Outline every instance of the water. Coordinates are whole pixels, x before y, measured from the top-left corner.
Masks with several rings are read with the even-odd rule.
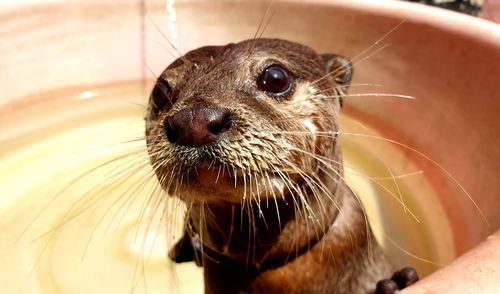
[[[1,218],[0,273],[4,293],[126,293],[134,289],[134,293],[160,293],[175,291],[182,293],[203,293],[201,270],[192,264],[174,265],[167,260],[165,253],[181,232],[183,209],[177,209],[175,214],[167,213],[167,221],[161,212],[153,213],[144,204],[155,185],[155,178],[151,177],[143,141],[145,99],[146,93],[140,83],[126,82],[103,87],[66,89],[24,99],[22,104],[8,106],[0,110],[3,114],[0,126],[0,206]],[[422,258],[443,265],[454,258],[451,234],[443,209],[422,173],[407,160],[402,152],[389,144],[352,135],[341,135],[348,181],[362,199],[377,237],[396,266],[414,265],[423,276],[437,268]],[[347,132],[377,135],[377,133],[348,117],[342,117],[341,130]],[[398,200],[401,195],[410,212],[404,210]],[[181,205],[174,200],[169,200],[169,207]],[[397,185],[390,179],[396,175]],[[7,111],[7,107],[14,108],[15,112]]]

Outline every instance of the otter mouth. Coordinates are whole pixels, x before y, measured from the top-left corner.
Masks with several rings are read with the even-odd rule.
[[[184,180],[179,183],[182,193],[189,198],[206,201],[223,198],[230,201],[236,201],[241,202],[242,199],[247,199],[256,200],[270,198],[283,198],[292,190],[301,185],[304,181],[302,176],[298,173],[293,173],[282,171],[269,171],[253,172],[249,173],[240,168],[233,167],[226,164],[218,164],[207,161],[203,161],[194,167],[192,167],[183,173]]]
[[[198,183],[204,186],[231,185],[232,181],[236,181],[236,186],[238,181],[238,174],[231,170],[226,166],[218,164],[213,164],[206,162],[203,162],[193,170],[189,174],[189,179]]]
[[[258,178],[262,178],[272,180],[279,179],[293,183],[297,182],[300,177],[299,172],[292,173],[288,171],[273,171],[265,170],[257,172],[246,172],[242,169],[223,164],[216,164],[205,162],[203,162],[190,171],[188,178],[197,182],[202,185],[221,185],[228,184],[236,187],[248,184]]]

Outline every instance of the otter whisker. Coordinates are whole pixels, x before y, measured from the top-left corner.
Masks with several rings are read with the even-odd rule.
[[[247,206],[247,184],[246,173],[243,173],[243,193],[241,203],[242,201],[240,216],[240,231],[244,230],[243,229],[243,212],[245,209],[246,204]]]
[[[14,243],[17,243],[26,233],[32,226],[41,215],[46,212],[46,211],[51,205],[55,203],[55,201],[67,191],[85,177],[106,165],[118,160],[131,156],[135,155],[135,153],[131,153],[123,156],[119,156],[118,158],[114,158],[103,163],[95,167],[88,170],[82,174],[77,177],[73,179],[61,190],[54,195],[42,208],[33,218],[26,227],[15,240]]]
[[[257,239],[258,238],[257,231],[256,218],[254,209],[251,210],[252,216],[253,237],[252,239],[253,243],[252,261],[255,265],[257,255],[256,257]],[[259,214],[263,213],[262,212],[260,206],[260,200],[259,194],[257,194],[253,196],[257,203],[258,203],[258,206]],[[262,218],[263,222],[267,230],[269,227],[265,219],[266,218]],[[255,175],[254,178],[257,182],[257,178]],[[258,190],[257,186],[256,189]],[[260,215],[259,216],[260,219]]]
[[[322,210],[322,213],[325,214],[327,210],[318,192],[315,188],[315,184],[319,185],[316,181],[312,180],[308,175],[304,173],[297,168],[298,172],[312,192],[312,195],[321,208],[320,215]],[[315,215],[311,215],[306,219],[305,219],[306,223],[306,226],[309,222],[308,223],[307,219],[312,219],[319,225],[319,229],[323,234],[326,230],[326,227],[321,222],[319,216]],[[316,237],[319,241],[320,237],[320,233],[317,230],[315,226],[314,228]],[[308,240],[308,248],[310,244],[310,240]],[[327,195],[330,192],[325,191]],[[312,205],[307,202],[307,205]],[[305,190],[305,187],[301,188]],[[305,191],[304,194],[306,194]]]
[[[412,218],[419,223],[420,223],[420,221],[414,214],[405,204],[402,200],[386,187],[382,184],[377,181],[372,179],[368,177],[368,179],[383,189],[388,193],[405,208],[405,211],[408,211]],[[314,158],[322,163],[336,174],[345,182],[346,182],[346,180],[342,175],[338,173],[338,171],[330,167],[327,162],[331,161],[329,160],[331,159],[327,158],[317,155],[312,154],[306,151],[298,149],[295,150],[301,152],[305,154],[310,156]]]
[[[263,171],[261,175],[261,179],[263,182],[264,188],[264,192],[266,205],[266,209],[269,209],[269,204],[270,192],[269,190],[268,192],[268,188],[272,190],[271,191],[273,191],[273,187],[267,184],[269,184],[268,182],[266,183],[267,180],[269,180],[268,171],[266,170],[267,171]]]
[[[407,21],[403,20],[399,23],[389,31],[372,44],[371,46],[367,48],[359,54],[352,59],[353,60],[355,60],[359,58],[367,52],[376,46],[381,42],[384,40],[394,32],[402,25]]]
[[[95,191],[96,187],[102,186],[100,185],[96,185],[88,190],[81,198],[72,205],[66,213],[64,218],[60,223],[36,238],[31,242],[35,242],[40,239],[57,230],[63,226],[68,222],[74,219],[81,214],[98,203],[104,201],[105,197],[93,200],[91,204],[78,209],[77,203],[78,204],[83,201],[85,201],[88,195],[92,195],[93,192],[96,192],[89,201],[98,196],[108,188],[109,190],[109,187],[104,188],[100,191]],[[124,177],[117,179],[112,179],[122,185],[128,177],[124,176]],[[140,161],[144,164],[138,168],[149,168],[149,164]],[[56,196],[62,195],[69,187],[66,187],[61,193]],[[109,178],[106,178],[99,183],[101,184],[105,182],[105,181],[109,181]],[[75,210],[76,209],[78,210],[72,215],[69,214]],[[132,175],[136,171],[129,172],[127,173]],[[48,204],[52,204],[55,199],[53,199]],[[41,213],[37,215],[38,217]]]
[[[247,211],[250,219],[249,224],[251,224],[251,229],[248,233],[248,241],[249,245],[247,255],[247,267],[249,264],[250,244],[252,244],[252,263],[255,263],[256,253],[255,255],[256,249],[256,239],[257,233],[255,215],[253,208],[252,202],[257,204],[259,212],[259,217],[262,212],[258,195],[260,194],[258,191],[259,190],[257,177],[254,174],[253,178],[255,183],[255,188],[257,191],[256,195],[253,190],[252,171],[249,175],[249,180],[250,198],[248,199],[249,203],[248,204],[249,208]],[[264,219],[265,226],[268,228],[267,224]],[[254,238],[251,238],[253,232]]]
[[[279,205],[278,207],[277,197],[275,192],[272,186],[273,185],[269,176],[269,173],[266,172],[265,174],[268,182],[271,188],[270,188],[275,205],[277,218],[278,220],[278,225],[281,233],[282,226],[281,223],[281,219],[279,211]]]
[[[259,218],[263,217],[263,213],[261,207],[260,198],[259,196],[261,191],[260,190],[260,183],[259,185],[260,178],[256,176],[254,178],[256,190],[256,194],[254,196],[254,202],[257,203],[257,206],[259,214]],[[265,223],[265,219],[264,217],[264,222],[267,229],[268,227],[266,221]]]
[[[251,199],[252,195],[249,196],[251,197],[247,199],[249,209],[246,210],[247,215],[248,219],[248,223],[249,227],[248,232],[248,239],[247,244],[248,242],[246,257],[246,264],[247,270],[250,263],[250,258],[251,248],[255,248],[255,237],[252,243],[252,231],[255,236],[256,227],[255,229],[255,220],[253,210],[251,204]],[[252,256],[252,263],[254,263],[255,262],[255,251],[251,251],[254,253]]]
[[[389,93],[360,93],[358,94],[352,94],[338,95],[320,96],[319,99],[331,99],[335,98],[335,99],[339,98],[358,97],[389,97],[407,99],[411,100],[415,100],[416,98],[412,96],[408,95],[395,94]]]
[[[148,65],[146,61],[144,61],[143,64],[153,76],[157,81],[158,77],[154,72],[150,66]],[[164,47],[163,46],[161,43],[160,45],[168,52],[168,50]]]
[[[403,24],[406,22],[403,20],[397,25],[388,32],[381,37],[371,45],[356,56],[351,59],[351,64],[352,62],[351,68],[363,61],[371,57],[388,46],[388,44],[384,45],[365,57],[362,56],[364,55],[372,49],[376,47],[378,44],[384,40],[395,31]],[[320,81],[341,71],[344,68],[339,68],[336,70],[331,72],[317,80],[311,84],[315,84]],[[358,62],[355,61],[360,58],[363,58]]]
[[[153,192],[148,194],[149,195],[143,203],[139,212],[139,214],[136,221],[136,232],[134,236],[134,241],[137,241],[138,237],[139,229],[140,225],[145,214],[149,211],[156,211],[163,198],[164,197],[156,197],[158,196],[162,196],[155,193],[154,192],[159,188],[159,184],[158,186],[154,187]],[[148,229],[150,222],[151,224],[152,219],[150,219],[147,223],[147,227]],[[155,206],[155,202],[153,201],[158,201],[159,203]],[[152,207],[156,207],[155,209],[152,209]]]
[[[217,175],[215,181],[215,183],[218,183],[221,172],[221,166],[219,166],[218,169]]]
[[[445,266],[445,265],[419,256],[405,249],[401,246],[395,241],[382,231],[381,231],[384,237],[384,239],[388,241],[402,252],[411,257],[415,259],[423,262],[429,264],[439,267],[439,268]],[[377,223],[373,224],[373,225],[377,227]]]
[[[415,153],[422,157],[431,163],[442,171],[454,182],[473,204],[476,210],[481,216],[486,224],[491,227],[490,223],[483,212],[477,203],[474,199],[469,193],[451,173],[436,161],[431,158],[427,155],[407,145],[397,141],[390,139],[382,137],[372,135],[357,133],[343,132],[339,132],[340,135],[347,135],[363,137],[372,139],[385,141],[402,147]]]
[[[368,179],[372,182],[381,188],[396,200],[403,208],[405,212],[409,213],[412,218],[418,223],[421,223],[420,219],[416,216],[412,210],[405,205],[404,201],[393,192],[386,187],[386,186],[375,180],[371,179]]]
[[[404,212],[406,213],[408,209],[405,203],[405,201],[398,182],[396,179],[392,170],[387,163],[387,162],[378,156],[376,156],[379,161],[383,164],[385,168],[389,173],[392,178],[392,181],[396,187],[398,196],[399,196],[400,202],[402,204]],[[417,222],[419,222],[418,219]]]
[[[369,83],[352,83],[348,85],[335,85],[334,88],[347,88],[364,87],[382,87],[382,85],[381,84]],[[327,91],[331,91],[331,89],[326,89],[324,90],[318,90],[317,93],[322,93]]]
[[[349,70],[353,68],[357,65],[366,60],[372,57],[380,52],[389,46],[389,44],[385,44],[370,54],[360,60],[356,62],[352,62],[356,59],[354,57],[351,61],[352,63],[348,68]],[[331,72],[316,80],[311,83],[311,85],[314,85],[328,77],[333,76],[335,77],[335,75],[341,73],[346,68],[339,67],[339,68]]]
[[[133,195],[139,195],[139,194],[147,183],[153,179],[152,173],[149,177],[144,177],[139,183],[135,189],[136,191],[132,192],[129,197],[126,196],[128,191],[119,198],[113,202],[108,210],[104,213],[102,215],[97,222],[88,240],[87,245],[82,255],[82,261],[85,257],[91,242],[97,229],[108,214],[109,211],[120,201],[125,197],[125,200],[119,207],[111,218],[103,233],[103,237],[101,241],[101,246],[105,236],[108,232],[115,221],[116,218],[122,210],[124,211],[116,225],[117,229],[126,212],[136,200]],[[157,187],[160,185],[156,182],[155,186]]]
[[[138,282],[142,279],[146,284],[145,273],[145,264],[147,260],[151,255],[151,251],[148,258],[146,255],[145,248],[146,245],[147,235],[151,226],[154,215],[155,216],[162,201],[162,197],[158,197],[158,204],[150,206],[150,213],[151,217],[149,219],[146,223],[146,226],[144,230],[143,241],[141,245],[141,249],[142,255],[137,257],[136,265],[133,276],[133,283],[136,279],[138,280],[134,283],[133,290],[136,287]],[[139,266],[140,261],[142,264],[142,269],[141,273],[139,277],[137,277],[137,273]],[[154,238],[150,250],[154,250],[153,249],[155,244],[158,236],[158,233]],[[158,224],[159,227],[163,220],[163,213]],[[136,234],[136,239],[138,235],[139,225],[137,225]],[[137,220],[141,220],[145,215],[141,215]],[[152,199],[154,195],[153,193],[149,198]]]
[[[271,10],[274,0],[270,0],[267,5],[266,10],[260,21],[256,31],[253,37],[253,40],[255,40],[262,37],[262,36],[264,32],[271,20],[274,13]],[[255,44],[254,46],[250,46],[247,54],[249,59],[252,54],[255,48]],[[271,14],[266,21],[266,19],[269,13],[271,13]]]
[[[337,201],[333,198],[331,193],[326,187],[322,181],[317,177],[318,176],[313,174],[314,178],[304,173],[297,168],[301,175],[313,192],[313,195],[322,208],[323,212],[327,216],[327,210],[324,204],[323,205],[322,197],[320,197],[314,186],[317,186],[324,194],[334,205],[338,211],[340,211],[340,207]],[[323,234],[327,233],[327,228],[325,228],[323,224],[316,220],[319,224]],[[324,248],[324,244],[322,244],[321,255],[323,255]],[[316,231],[316,236],[319,240],[320,234]],[[338,181],[338,178],[333,180]]]
[[[140,224],[142,219],[146,212],[147,207],[155,207],[154,202],[151,201],[154,199],[155,195],[158,195],[157,191],[160,190],[161,186],[160,183],[165,180],[163,179],[163,180],[158,182],[157,185],[153,186],[153,190],[149,193],[148,194],[150,195],[147,199],[143,204],[141,208],[139,213],[139,217],[137,219],[136,227],[139,228],[139,224]],[[158,201],[159,201],[154,210],[155,211],[157,210],[164,197],[157,197]],[[160,161],[158,165],[153,165],[153,169],[151,173],[157,170],[161,165],[162,161]],[[137,240],[138,234],[137,236],[138,231],[137,229],[134,239]],[[146,183],[146,181],[143,181],[141,185]]]
[[[318,186],[321,190],[329,199],[334,204],[338,211],[339,209],[340,211],[340,207],[333,197],[332,199],[331,191],[330,193],[327,188],[318,177],[316,174],[312,175],[312,176],[305,173],[297,169],[300,172],[301,176],[306,178],[312,183],[313,183]],[[332,168],[331,169],[336,173],[337,177],[341,177],[340,172]],[[334,177],[334,176],[329,174],[329,175],[333,181],[338,182],[338,178]],[[291,162],[288,164],[292,164]]]
[[[367,217],[365,212],[364,215],[365,223],[365,227],[367,231],[367,236],[369,236],[369,227]],[[324,165],[330,169],[340,177],[344,182],[346,181],[342,175],[340,175],[340,173],[334,169],[333,169],[328,165]],[[360,206],[360,207],[364,213],[364,207],[361,204],[360,200],[357,194],[353,191]],[[311,156],[315,156],[318,161],[319,159],[320,163],[322,160],[318,158],[314,155]],[[371,244],[369,243],[368,244],[368,248],[370,248]],[[368,243],[369,241],[370,243],[370,238],[368,238]],[[299,150],[307,153],[309,153],[302,150]]]
[[[264,20],[264,19],[269,12],[269,16],[262,27],[262,28],[260,31],[260,32],[257,37],[254,37],[254,39],[258,39],[262,38],[263,35],[273,17],[275,12],[271,10],[272,5],[274,1],[275,0],[270,0],[265,14],[262,20]]]
[[[330,87],[326,87],[323,89],[315,89],[311,92],[311,96],[316,97],[316,95],[328,94],[329,93],[334,93],[339,96],[341,96],[337,98],[344,98],[345,95],[349,95],[346,91],[352,88],[359,87],[371,86],[374,87],[382,87],[382,85],[378,84],[349,84],[345,85],[341,84],[335,84]]]
[[[390,173],[390,177],[394,183],[395,184],[400,202],[405,212],[409,209],[408,208],[405,204],[402,193],[400,189],[399,185],[396,180],[396,177],[393,172],[385,161],[384,162],[381,158],[377,157],[379,161],[381,161],[384,166],[389,173]],[[326,160],[339,165],[342,166],[348,167],[353,170],[356,171],[354,167],[347,165],[341,162],[333,161],[332,160],[328,158],[323,158]],[[363,176],[372,181],[376,181],[376,178],[363,175]],[[292,132],[295,134],[300,133],[309,134],[311,133],[305,132]],[[413,216],[417,222],[421,222],[414,216]],[[387,191],[390,191],[385,187],[384,185],[384,189]],[[377,182],[378,185],[383,186],[382,184],[378,183]],[[324,136],[323,134],[319,134],[319,136]],[[395,196],[392,192],[390,193]],[[358,174],[362,174],[360,173],[358,172]]]
[[[237,177],[238,179],[237,172],[237,167],[233,165],[233,166],[227,168],[232,168],[232,173],[234,181],[234,186],[233,186],[236,190],[237,186]]]
[[[199,223],[200,231],[198,232],[199,234],[200,240],[202,243],[203,245],[204,233],[205,229],[203,228],[207,228],[207,225],[205,213],[206,201],[202,201],[200,204],[201,207],[200,212]],[[204,254],[204,246],[201,246],[201,252],[203,256]]]
[[[184,60],[185,58],[180,53],[178,49],[175,44],[172,43],[172,42],[163,32],[152,18],[146,11],[145,14],[150,22],[154,27],[160,34],[168,43],[172,48],[177,55],[175,55],[171,52],[168,49],[167,51],[174,59],[181,58]],[[189,63],[186,59],[185,61],[186,61]]]
[[[377,157],[379,161],[381,161],[384,166],[388,172],[389,172],[394,184],[395,184],[400,201],[399,201],[402,205],[405,213],[408,209],[404,201],[404,199],[398,183],[396,180],[396,179],[392,170],[384,160],[378,157]],[[420,222],[418,221],[420,220],[416,219],[417,222]],[[343,164],[343,165],[348,166],[344,164]],[[342,163],[340,163],[341,164],[342,166]]]
[[[129,144],[141,142],[142,143],[145,139],[145,137],[139,137],[131,139],[124,141],[120,141],[113,143],[106,144],[95,146],[90,146],[84,149],[75,150],[67,151],[62,152],[61,154],[68,155],[78,154],[87,152],[92,151],[102,151],[106,149],[106,148],[115,147],[123,145],[127,145]],[[146,155],[146,147],[141,144],[141,146],[129,147],[127,147],[127,150],[131,155],[137,153],[143,153],[145,157]],[[53,156],[51,153],[49,156]],[[116,160],[118,159],[113,159]]]
[[[60,223],[56,226],[47,231],[36,238],[31,242],[35,242],[50,234],[49,238],[42,247],[40,252],[34,263],[31,272],[30,270],[30,275],[33,273],[41,259],[42,256],[55,236],[55,233],[63,226],[68,222],[80,215],[89,208],[96,204],[98,204],[108,197],[100,198],[100,201],[95,201],[90,205],[81,209],[71,216],[69,215],[80,201],[80,200],[74,203],[69,210],[65,215]],[[42,212],[56,199],[54,197],[49,204],[45,206]],[[95,188],[91,188],[86,194],[90,193]],[[40,216],[41,214],[40,212],[36,217]],[[80,199],[84,199],[87,197],[83,197]],[[61,195],[62,193],[56,196]],[[87,172],[90,173],[91,171]],[[69,187],[66,188],[65,190]]]
[[[312,182],[316,184],[316,181],[312,180],[310,177],[294,164],[288,160],[284,160],[284,163],[291,167],[294,171],[298,173],[311,189],[313,195],[320,204],[320,207],[321,205],[324,212],[325,210],[324,206],[321,201],[321,197],[318,196],[317,192],[314,187],[314,185],[311,185],[311,181]],[[312,215],[315,220],[319,222],[319,220],[317,216],[313,214],[314,215]],[[307,203],[309,207],[310,206],[307,200],[308,199],[301,199],[302,201]],[[319,227],[323,230],[325,228],[321,227]],[[326,194],[329,194],[325,189]]]
[[[94,192],[95,186],[87,192],[76,202],[72,205],[66,213],[61,222],[57,225],[48,230],[44,233],[32,240],[33,243],[43,238],[49,234],[53,234],[67,223],[73,220],[80,215],[89,209],[102,202],[106,200],[108,196],[102,197],[95,200],[95,198],[105,191],[107,187],[102,190],[97,192],[92,198],[86,200],[87,196]],[[124,177],[117,181],[119,184],[123,184],[128,177]],[[84,208],[80,208],[76,205],[82,201],[87,200],[81,204]],[[149,166],[148,164],[144,164],[141,168],[148,168]],[[71,213],[75,210],[77,211],[72,214]]]
[[[272,165],[275,170],[277,175],[280,177],[284,184],[286,189],[288,190],[291,196],[295,206],[298,209],[300,218],[301,217],[307,217],[302,212],[300,209],[299,202],[298,202],[296,197],[300,193],[295,186],[293,182],[289,179],[288,175],[284,174],[283,172]],[[299,198],[300,200],[300,195]]]
[[[253,187],[253,182],[252,178],[253,172],[249,172],[251,173],[248,173],[249,181],[248,180],[249,188],[248,186],[249,192],[249,196],[250,196],[248,200],[249,200],[249,205],[251,205],[252,198],[254,194]],[[248,207],[251,208],[251,206]]]
[[[395,175],[392,177],[393,176],[385,177],[372,177],[374,176],[370,177],[375,180],[391,180],[391,181],[396,178],[397,179],[405,178],[410,177],[422,175],[425,172],[422,170],[417,170],[417,171],[400,174]]]

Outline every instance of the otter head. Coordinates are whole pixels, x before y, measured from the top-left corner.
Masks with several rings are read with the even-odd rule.
[[[338,144],[333,135],[338,129],[338,116],[341,105],[343,92],[347,88],[351,78],[350,62],[341,56],[330,54],[319,55],[308,47],[288,41],[272,39],[257,39],[229,45],[203,47],[192,51],[172,63],[159,77],[151,94],[146,121],[146,134],[148,149],[153,167],[163,188],[168,192],[188,201],[224,201],[241,203],[245,200],[261,200],[270,197],[284,197],[301,182],[308,181],[316,177],[321,164],[331,160],[338,160]]]

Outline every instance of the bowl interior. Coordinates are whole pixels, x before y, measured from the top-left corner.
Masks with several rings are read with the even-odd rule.
[[[0,21],[8,41],[0,44],[0,83],[5,90],[1,98],[1,194],[0,209],[5,212],[2,225],[10,228],[2,233],[8,241],[0,258],[0,273],[11,278],[6,287],[29,293],[36,286],[44,293],[80,287],[82,293],[106,293],[134,288],[139,293],[165,285],[186,293],[201,292],[201,272],[193,265],[174,266],[165,261],[165,252],[182,223],[182,211],[174,200],[166,204],[172,212],[164,214],[146,207],[159,207],[161,196],[144,207],[147,196],[158,192],[147,166],[142,135],[146,99],[150,83],[177,54],[165,38],[178,42],[181,54],[207,44],[224,44],[254,37],[268,7],[268,2],[250,1],[178,1],[176,7],[177,33],[168,30],[174,16],[168,14],[163,2],[148,1],[141,8],[134,0],[106,4],[75,1],[72,6],[59,3],[6,7]],[[397,267],[412,264],[426,274],[471,248],[500,225],[498,193],[500,189],[496,130],[500,127],[497,78],[500,74],[500,29],[481,21],[451,13],[404,3],[359,1],[277,1],[271,7],[273,15],[261,36],[287,39],[306,44],[320,52],[339,53],[351,59],[354,65],[354,81],[343,111],[341,136],[347,168],[346,174],[367,207],[376,234]],[[416,99],[398,98],[391,94],[412,96]],[[461,31],[456,29],[450,23],[460,24]],[[197,283],[188,282],[196,275]]]

